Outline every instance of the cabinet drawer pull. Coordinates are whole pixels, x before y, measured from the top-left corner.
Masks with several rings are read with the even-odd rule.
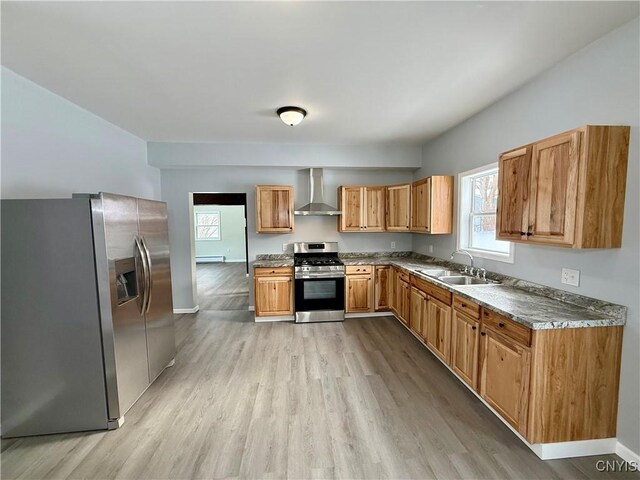
[[[534,234],[532,232],[528,232],[527,231],[526,236],[531,236]]]
[[[528,232],[521,231],[520,234],[521,236],[525,236],[527,233]]]
[[[472,330],[476,330],[478,328],[476,326],[472,326]]]
[[[503,323],[499,323],[499,327],[502,328],[506,327],[505,326],[505,324]]]
[[[485,332],[481,332],[481,336],[485,336],[487,334]]]
[[[465,303],[461,303],[461,306],[464,308],[468,307],[467,306]]]

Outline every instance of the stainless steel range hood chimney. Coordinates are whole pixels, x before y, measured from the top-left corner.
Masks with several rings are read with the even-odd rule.
[[[294,212],[295,215],[312,215],[316,216],[333,215],[341,215],[341,211],[336,208],[324,203],[323,188],[323,168],[311,168],[309,172],[310,178],[310,203],[297,208]]]

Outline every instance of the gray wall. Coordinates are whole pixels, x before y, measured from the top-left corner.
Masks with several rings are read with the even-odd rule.
[[[195,304],[191,251],[189,201],[189,192],[222,192],[247,193],[248,211],[248,239],[249,261],[253,261],[258,253],[282,253],[283,244],[298,241],[338,241],[342,251],[380,251],[391,250],[391,241],[396,242],[396,250],[412,250],[412,234],[394,233],[364,234],[356,233],[337,233],[337,217],[296,217],[294,234],[257,234],[255,222],[255,184],[287,184],[295,186],[296,206],[308,203],[308,170],[271,167],[253,168],[213,167],[215,168],[180,170],[176,169],[162,170],[162,198],[168,204],[172,276],[175,308],[192,308]],[[411,180],[411,172],[388,170],[350,169],[324,169],[325,201],[336,206],[337,186],[345,184],[379,185],[407,182]]]
[[[246,260],[245,237],[245,222],[244,207],[237,205],[194,205],[194,213],[220,212],[220,231],[221,235],[219,240],[195,239],[195,251],[196,257],[221,255],[225,257],[225,262],[243,262]]]
[[[640,393],[639,370],[640,361],[639,256],[639,155],[639,81],[639,40],[640,23],[636,19],[570,57],[530,83],[453,129],[423,146],[423,167],[414,178],[434,174],[455,174],[496,161],[500,152],[585,124],[619,124],[632,126],[627,183],[622,249],[574,251],[559,248],[516,245],[514,265],[479,259],[477,263],[490,270],[628,306],[628,319],[624,337],[618,424],[618,440],[635,452],[640,453]],[[414,250],[426,253],[430,244],[434,246],[434,255],[446,259],[456,246],[456,234],[448,236],[414,236]],[[562,266],[581,270],[580,287],[572,287],[559,283]]]
[[[7,69],[2,67],[1,79],[2,163],[1,194],[3,198],[45,198],[68,197],[75,192],[91,192],[104,191],[156,199],[160,197],[160,171],[148,165],[146,142]]]

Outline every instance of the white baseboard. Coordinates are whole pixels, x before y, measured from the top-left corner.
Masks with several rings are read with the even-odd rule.
[[[255,306],[251,305],[248,307],[249,312],[250,311],[255,311]]]
[[[378,317],[391,316],[395,315],[393,313],[389,311],[384,311],[386,312],[380,312],[358,313],[347,313],[345,314],[345,318],[355,318],[374,317]]]
[[[192,308],[183,308],[175,309],[173,310],[174,314],[193,314],[199,311],[199,305],[196,305]]]
[[[615,453],[624,460],[629,463],[633,463],[640,468],[640,455],[634,452],[618,441],[615,447]]]
[[[295,321],[295,316],[291,315],[287,315],[285,316],[273,316],[259,317],[255,317],[255,322],[257,323],[270,322],[286,322]]]

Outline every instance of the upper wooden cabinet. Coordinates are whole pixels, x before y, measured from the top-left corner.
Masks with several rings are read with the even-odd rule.
[[[381,232],[385,231],[385,193],[386,187],[382,186],[342,186],[338,188],[338,195],[339,209],[343,212],[338,219],[338,231],[343,232],[365,231],[369,232]]]
[[[292,186],[272,185],[256,185],[256,227],[257,233],[292,233],[294,230],[294,192]]]
[[[387,202],[386,215],[387,231],[397,231],[406,232],[410,231],[411,188],[411,184],[387,186]]]
[[[503,240],[578,248],[616,248],[621,247],[629,136],[629,126],[585,126],[502,154],[499,159],[499,199],[497,211],[497,238]]]
[[[418,233],[443,234],[452,234],[453,224],[453,176],[433,176],[416,181],[411,186],[411,204],[410,231]]]

